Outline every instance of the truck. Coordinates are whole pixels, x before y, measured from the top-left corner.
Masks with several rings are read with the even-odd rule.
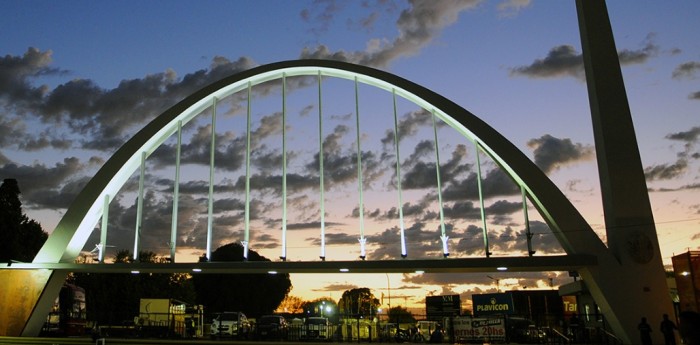
[[[139,315],[133,319],[139,335],[143,337],[156,337],[160,338],[169,337],[185,337],[190,336],[186,323],[187,313],[186,315],[187,303],[173,299],[153,298],[140,298]]]

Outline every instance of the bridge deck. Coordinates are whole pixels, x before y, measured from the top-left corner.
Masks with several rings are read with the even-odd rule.
[[[127,273],[137,271],[141,273],[186,273],[190,272],[207,273],[267,273],[271,272],[288,273],[335,273],[339,272],[360,273],[412,273],[418,271],[433,273],[470,273],[503,271],[514,272],[547,271],[573,271],[585,266],[597,266],[597,259],[594,255],[578,254],[552,256],[469,258],[421,259],[402,259],[374,261],[269,261],[171,263],[148,263],[112,264],[108,263],[96,264],[58,263],[22,263],[0,264],[0,269],[47,269],[86,273]]]

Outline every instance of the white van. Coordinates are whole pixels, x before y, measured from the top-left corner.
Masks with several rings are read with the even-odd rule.
[[[211,323],[210,332],[211,337],[221,337],[225,336],[232,337],[247,338],[250,331],[250,324],[246,316],[241,312],[224,312],[217,315]]]

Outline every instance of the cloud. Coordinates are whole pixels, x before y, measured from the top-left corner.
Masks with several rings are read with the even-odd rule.
[[[333,284],[329,284],[317,289],[312,289],[312,291],[332,292],[339,291],[345,291],[357,288],[360,286],[354,284],[348,283],[335,283]]]
[[[688,95],[688,99],[695,100],[700,100],[700,91],[696,91],[698,92],[694,92]]]
[[[405,229],[407,252],[410,258],[419,255],[422,257],[442,257],[442,245],[440,240],[441,230],[437,227],[433,229],[426,229],[426,223],[420,222],[416,222]],[[367,236],[368,240],[368,260],[380,260],[395,259],[401,256],[400,237],[400,231],[398,227],[393,227],[387,229],[376,235]]]
[[[392,41],[387,41],[380,46],[372,45],[373,49],[364,52],[332,51],[325,45],[319,45],[314,48],[305,47],[300,56],[302,58],[327,59],[343,61],[378,67],[385,67],[398,58],[414,55],[418,53],[438,36],[442,29],[454,23],[461,11],[475,8],[482,1],[478,0],[430,1],[411,0],[409,8],[403,10],[396,22],[400,35]]]
[[[666,138],[672,140],[683,141],[689,143],[697,142],[700,137],[700,126],[696,126],[687,131],[678,132],[667,135]]]
[[[537,139],[532,139],[528,141],[527,145],[533,149],[535,164],[541,168],[546,174],[567,165],[580,161],[592,159],[594,151],[592,147],[584,145],[579,143],[575,144],[569,139],[560,139],[547,134]]]
[[[502,169],[493,169],[482,175],[482,187],[483,197],[486,199],[499,196],[507,196],[516,195],[521,193],[520,189]],[[464,179],[455,181],[444,188],[442,196],[444,201],[469,200],[478,200],[479,197],[477,175],[476,173],[470,173],[468,177]]]
[[[551,78],[569,76],[579,79],[585,79],[583,68],[583,64],[582,55],[578,53],[574,47],[570,45],[561,45],[551,49],[545,58],[535,60],[531,65],[510,68],[510,76],[523,76],[535,78]]]
[[[683,160],[679,160],[673,164],[662,164],[649,167],[644,169],[645,178],[649,181],[654,180],[667,180],[675,178],[683,175],[688,170],[688,166],[687,161]]]
[[[659,46],[654,43],[654,39],[656,35],[653,33],[649,33],[643,42],[643,46],[636,50],[625,49],[618,51],[618,55],[621,65],[640,64],[646,62],[650,58],[657,56],[659,51]]]
[[[498,229],[488,228],[489,252],[508,253],[519,253],[522,255],[527,255],[527,233],[525,228],[515,229],[510,226],[508,226],[503,229]],[[457,255],[462,254],[470,256],[484,256],[484,239],[483,228],[473,225],[469,225],[462,233],[456,234],[450,237],[459,239],[453,250]],[[532,248],[539,254],[560,254],[564,253],[563,249],[554,235],[546,224],[538,221],[530,221],[530,231],[532,235]]]
[[[26,134],[26,126],[24,122],[20,119],[15,117],[4,116],[0,118],[0,147],[8,147],[14,145],[19,141],[23,140]]]
[[[696,61],[688,61],[677,66],[672,73],[672,78],[677,79],[696,79],[696,74],[700,69],[700,62]]]
[[[504,17],[512,17],[517,15],[521,11],[531,5],[531,0],[507,0],[498,4],[497,9],[499,13],[499,16]]]
[[[407,190],[414,189],[437,188],[437,175],[435,162],[423,162],[421,158],[434,156],[434,141],[423,140],[416,145],[412,153],[402,164],[402,169],[409,169],[402,173],[402,188]],[[462,145],[457,145],[450,158],[447,162],[441,163],[440,170],[440,177],[443,185],[447,184],[456,179],[458,175],[470,170],[471,165],[467,163],[463,163],[463,159],[467,156],[466,146]]]
[[[25,109],[29,109],[37,107],[41,103],[44,96],[48,92],[48,87],[43,85],[38,87],[32,86],[31,80],[40,76],[57,75],[63,74],[65,72],[48,66],[52,63],[52,51],[48,50],[43,52],[34,47],[29,47],[22,57],[7,55],[0,58],[0,100],[5,107],[21,112]]]
[[[344,3],[332,0],[314,0],[312,4],[311,8],[303,9],[300,13],[300,18],[306,22],[314,25],[310,30],[313,34],[318,35],[326,32],[328,29],[335,16],[343,7]]]
[[[335,186],[355,182],[357,181],[357,158],[356,143],[349,145],[343,145],[343,139],[350,136],[354,139],[349,127],[344,125],[339,125],[334,128],[333,132],[327,135],[323,140],[324,162],[324,187],[329,190]],[[363,172],[363,186],[368,187],[383,175],[382,164],[374,151],[363,151],[361,155],[361,161]],[[305,165],[306,172],[315,174],[318,187],[319,165],[320,159],[319,154],[314,154],[313,158],[309,163]]]
[[[113,150],[123,143],[135,130],[171,105],[184,98],[201,88],[225,77],[255,66],[255,62],[243,56],[234,62],[219,56],[213,59],[209,68],[197,71],[178,78],[174,71],[170,70],[160,73],[150,74],[138,79],[122,80],[115,89],[103,89],[88,79],[75,78],[50,90],[48,86],[32,87],[32,80],[47,75],[64,75],[64,71],[49,67],[51,60],[51,50],[42,52],[35,48],[30,48],[22,57],[8,55],[0,59],[0,102],[7,109],[11,109],[14,113],[22,115],[30,113],[37,116],[46,123],[58,125],[67,125],[74,133],[80,137],[83,148],[102,150]],[[51,145],[51,141],[44,143],[37,141],[24,146],[29,149],[41,145]],[[62,147],[67,144],[54,141],[55,146]]]
[[[82,187],[88,181],[85,179],[75,179],[74,176],[80,176],[86,167],[77,157],[71,157],[63,159],[63,162],[57,163],[52,167],[36,163],[32,165],[18,165],[12,162],[7,163],[0,167],[0,179],[10,178],[14,178],[19,181],[22,197],[26,206],[33,208],[38,208],[55,207],[66,208],[73,200]],[[58,190],[64,183],[80,180],[79,186],[73,185],[63,186],[64,190]]]
[[[687,131],[684,131],[668,134],[665,138],[670,140],[683,142],[684,146],[683,150],[677,154],[677,159],[675,163],[667,164],[659,164],[645,168],[645,176],[647,180],[667,180],[679,177],[686,173],[689,169],[689,160],[700,158],[700,153],[695,150],[695,145],[700,137],[700,127],[696,126]]]
[[[529,65],[510,68],[510,76],[522,76],[532,78],[546,78],[573,77],[582,81],[585,81],[585,74],[582,54],[578,53],[574,47],[570,45],[560,45],[551,49],[545,58],[537,59]],[[654,34],[648,34],[643,43],[642,47],[636,50],[625,49],[618,51],[618,57],[621,65],[625,65],[640,64],[657,55],[659,51],[659,47],[653,42]]]
[[[403,115],[398,122],[397,127],[397,134],[399,142],[416,134],[421,127],[428,125],[432,125],[432,115],[425,109],[421,108],[421,109],[409,112]],[[381,143],[385,146],[394,146],[394,130],[387,130],[385,133],[385,137],[381,139]]]

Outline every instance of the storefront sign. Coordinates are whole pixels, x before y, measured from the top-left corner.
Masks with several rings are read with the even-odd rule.
[[[499,293],[497,294],[488,294],[474,295],[472,296],[473,302],[473,309],[475,316],[499,314],[510,314],[514,313],[514,309],[512,297],[509,293]]]

